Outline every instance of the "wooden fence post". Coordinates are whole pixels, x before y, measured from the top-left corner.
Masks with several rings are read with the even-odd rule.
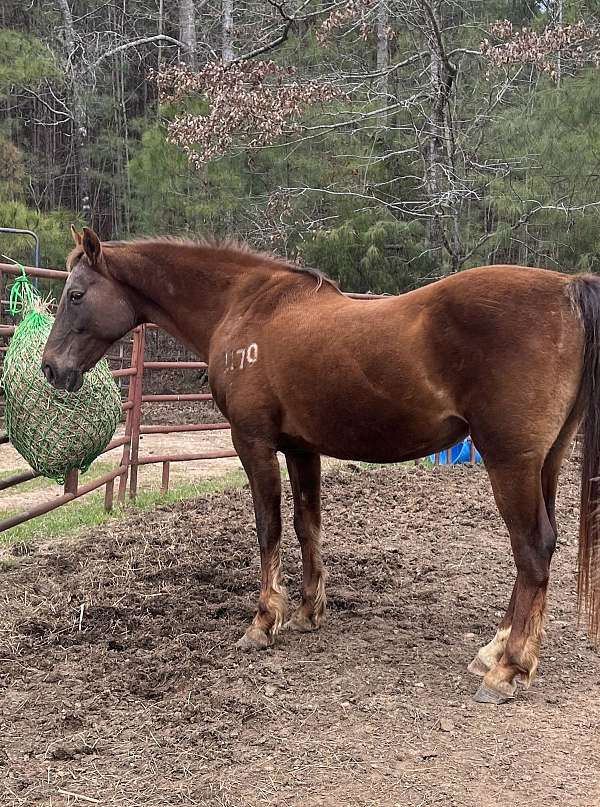
[[[160,489],[161,495],[165,495],[169,489],[170,465],[170,461],[164,461],[162,470],[161,491]]]
[[[106,513],[111,513],[113,508],[114,486],[114,479],[110,479],[106,484],[105,488],[104,509]]]
[[[72,493],[76,495],[78,487],[79,473],[78,469],[73,469],[69,471],[66,477],[64,485],[64,494]]]

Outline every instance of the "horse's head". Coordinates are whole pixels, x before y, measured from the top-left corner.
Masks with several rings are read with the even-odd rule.
[[[137,318],[128,289],[110,275],[99,238],[93,230],[86,228],[81,235],[72,227],[75,247],[67,259],[67,267],[70,273],[61,297],[53,327],[46,343],[42,359],[42,369],[47,380],[56,388],[75,392],[81,387],[84,373],[93,367],[102,357],[110,346],[135,326]]]

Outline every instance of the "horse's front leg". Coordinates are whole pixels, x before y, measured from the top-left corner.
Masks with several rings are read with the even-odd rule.
[[[237,644],[243,650],[263,649],[271,645],[285,620],[287,612],[287,595],[281,579],[280,568],[281,512],[281,482],[280,471],[275,449],[261,442],[244,440],[232,430],[233,442],[249,479],[254,505],[257,533],[261,559],[261,587],[257,612],[252,623]]]
[[[294,527],[301,546],[303,569],[302,603],[292,616],[286,626],[292,629],[302,631],[317,630],[323,619],[326,606],[325,581],[325,573],[321,556],[321,511],[320,494],[321,472],[320,455],[304,452],[293,452],[289,451],[285,454],[288,467],[294,502]]]

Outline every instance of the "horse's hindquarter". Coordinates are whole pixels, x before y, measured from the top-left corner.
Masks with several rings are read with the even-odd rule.
[[[575,404],[580,384],[583,352],[583,328],[566,292],[569,276],[546,270],[506,266],[471,269],[451,278],[433,303],[430,333],[438,358],[438,372],[448,378],[457,408],[467,421],[476,440],[487,453],[501,459],[519,452],[539,452],[543,457],[553,444]]]
[[[328,290],[277,308],[268,320],[244,323],[242,341],[256,345],[256,360],[247,371],[230,370],[227,379],[229,418],[246,430],[270,429],[280,448],[299,446],[332,456],[377,461],[400,461],[443,449],[465,436],[471,427],[475,435],[495,429],[522,449],[527,440],[552,444],[575,400],[581,369],[582,332],[563,290],[568,278],[553,272],[507,267],[488,267],[464,272],[401,297],[368,301],[348,300]]]

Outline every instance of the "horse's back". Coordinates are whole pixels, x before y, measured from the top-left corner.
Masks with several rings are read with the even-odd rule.
[[[243,325],[247,341],[258,344],[258,359],[247,372],[227,373],[229,416],[251,428],[271,417],[284,445],[294,445],[345,458],[395,461],[423,455],[450,445],[469,431],[482,434],[508,426],[518,442],[551,443],[576,395],[581,369],[582,335],[565,290],[570,277],[553,272],[517,267],[496,266],[470,269],[401,296],[367,301],[347,299],[330,287],[295,297],[287,304],[274,308],[272,316],[258,322],[249,309]]]

